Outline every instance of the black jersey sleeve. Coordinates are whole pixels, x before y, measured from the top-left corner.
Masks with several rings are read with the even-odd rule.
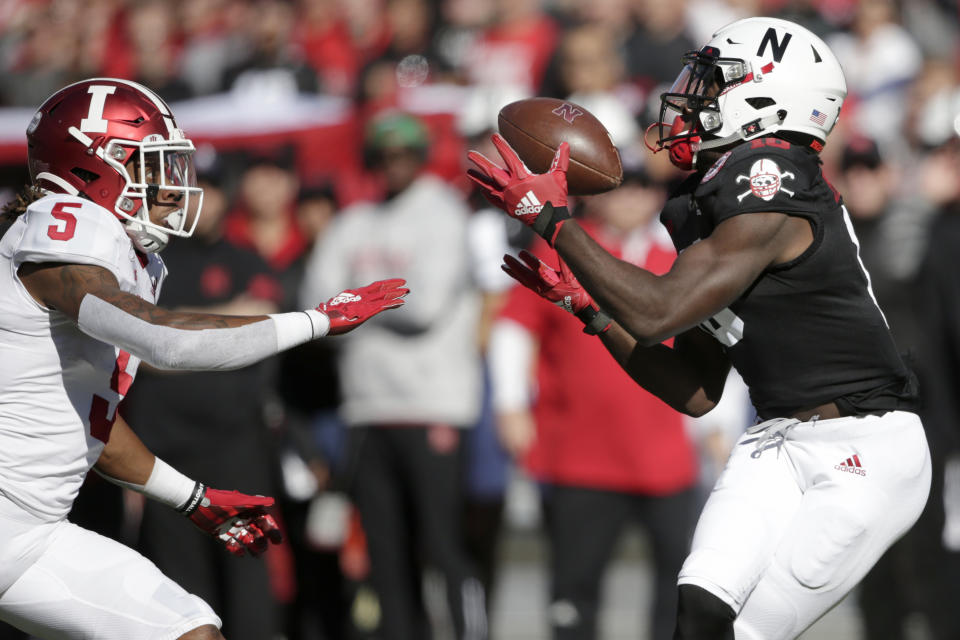
[[[745,143],[720,159],[706,174],[694,194],[702,213],[714,227],[729,218],[743,213],[766,212],[779,212],[791,214],[813,214],[823,209],[824,196],[818,156],[809,151],[777,138],[767,137]]]
[[[679,252],[691,245],[702,237],[701,218],[692,196],[695,189],[700,181],[698,176],[692,175],[686,179],[671,192],[660,214],[660,221],[668,231],[675,248]]]

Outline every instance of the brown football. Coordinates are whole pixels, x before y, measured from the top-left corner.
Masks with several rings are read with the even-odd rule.
[[[548,170],[557,148],[564,140],[570,144],[570,161],[567,177],[569,193],[573,195],[588,195],[606,192],[619,186],[623,178],[620,156],[607,130],[595,116],[582,107],[567,101],[543,97],[536,97],[513,102],[503,107],[498,114],[498,130],[532,172],[542,173]]]

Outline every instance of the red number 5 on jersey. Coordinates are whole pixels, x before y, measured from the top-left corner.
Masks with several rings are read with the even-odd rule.
[[[56,240],[67,241],[74,237],[77,222],[76,215],[65,210],[68,208],[79,208],[83,205],[80,203],[71,203],[59,202],[52,208],[51,215],[58,220],[63,222],[63,225],[55,224],[48,227],[47,234],[51,239]]]

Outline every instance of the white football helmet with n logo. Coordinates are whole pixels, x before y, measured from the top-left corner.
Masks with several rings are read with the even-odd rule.
[[[657,149],[670,149],[672,158],[691,161],[696,152],[782,131],[804,134],[811,137],[813,147],[819,150],[836,123],[847,91],[844,75],[836,57],[822,40],[804,27],[786,20],[759,17],[739,20],[719,30],[702,49],[688,53],[684,58],[685,65],[669,92],[662,94]]]

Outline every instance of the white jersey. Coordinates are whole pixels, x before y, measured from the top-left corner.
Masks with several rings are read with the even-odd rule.
[[[102,451],[118,405],[133,381],[140,359],[85,334],[64,314],[41,305],[27,292],[16,273],[21,264],[46,262],[96,265],[111,271],[123,290],[155,303],[166,271],[161,259],[153,254],[137,254],[120,221],[109,211],[87,200],[69,195],[49,195],[31,204],[0,240],[0,493],[40,519],[51,521],[66,517],[85,476]]]

